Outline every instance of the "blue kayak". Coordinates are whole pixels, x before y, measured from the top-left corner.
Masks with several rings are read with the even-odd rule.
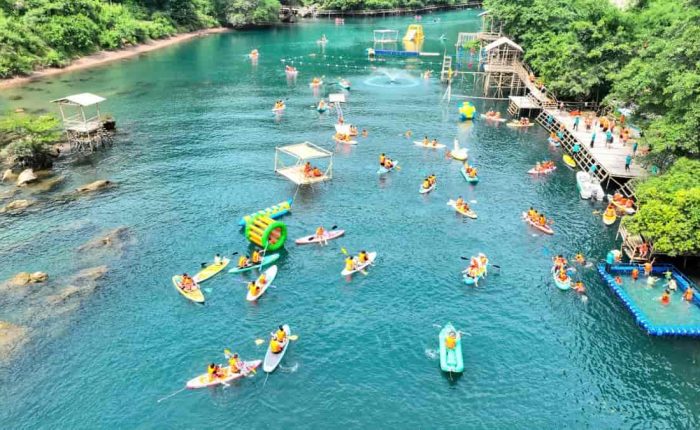
[[[464,369],[461,342],[461,335],[450,322],[439,332],[440,352],[440,365],[442,370],[446,372],[462,373]],[[454,349],[448,349],[446,345],[446,339],[451,332],[454,332],[456,336],[456,344]]]

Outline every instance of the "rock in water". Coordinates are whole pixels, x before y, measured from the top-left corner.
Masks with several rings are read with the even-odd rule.
[[[107,232],[103,233],[84,244],[79,247],[78,251],[82,252],[84,251],[98,249],[107,249],[122,250],[129,241],[130,233],[128,228],[122,226]]]
[[[20,173],[17,179],[17,181],[16,185],[18,186],[22,186],[26,184],[34,181],[37,180],[37,177],[33,170],[34,169],[26,169]]]
[[[91,192],[106,188],[114,184],[108,180],[99,180],[93,182],[89,184],[84,185],[76,189],[76,191],[82,193]]]
[[[33,204],[31,201],[22,199],[23,200],[15,200],[9,203],[0,209],[0,213],[4,213],[12,211],[21,211],[25,209]]]
[[[7,285],[12,286],[23,286],[28,285],[31,281],[31,277],[30,273],[26,272],[20,272],[6,282]]]
[[[11,169],[6,169],[3,174],[2,178],[2,182],[5,182],[6,180],[12,182],[17,176],[17,175],[13,173]]]
[[[30,275],[30,279],[32,283],[39,283],[44,282],[48,280],[48,274],[44,272],[35,272]]]
[[[19,326],[5,321],[0,321],[0,361],[7,361],[13,354],[17,352],[22,345],[26,343],[28,330],[26,327]]]

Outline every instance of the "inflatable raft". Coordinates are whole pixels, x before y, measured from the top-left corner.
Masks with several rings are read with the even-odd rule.
[[[253,221],[253,219],[259,216],[266,216],[273,219],[277,219],[291,212],[291,206],[293,202],[293,199],[289,199],[278,204],[259,211],[242,217],[239,221],[239,225],[243,227],[249,222]]]
[[[440,354],[440,366],[442,371],[447,372],[462,373],[464,369],[461,341],[461,335],[450,322],[439,332]],[[448,349],[446,345],[446,340],[451,332],[454,332],[456,336],[456,346],[452,349]]]

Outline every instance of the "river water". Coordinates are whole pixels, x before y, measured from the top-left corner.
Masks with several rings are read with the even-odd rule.
[[[591,212],[601,208],[577,197],[574,174],[561,163],[554,175],[534,180],[525,173],[536,161],[562,155],[547,148],[546,135],[538,126],[523,132],[479,122],[458,124],[456,103],[440,104],[443,88],[437,80],[418,80],[419,70],[439,70],[438,58],[369,64],[364,53],[376,28],[394,28],[403,34],[410,17],[310,23],[274,29],[215,35],[103,67],[59,76],[0,93],[0,108],[53,109],[48,100],[87,90],[109,98],[103,109],[117,117],[120,133],[114,148],[56,166],[67,179],[55,192],[41,196],[37,210],[0,218],[0,279],[22,270],[50,272],[53,281],[20,300],[3,299],[0,318],[31,327],[29,342],[0,373],[0,420],[5,428],[332,428],[559,428],[698,427],[698,347],[694,340],[651,338],[644,334],[591,268],[577,271],[588,287],[588,299],[555,288],[548,273],[552,254],[582,252],[596,261],[613,246],[614,232]],[[204,284],[208,304],[196,307],[179,296],[169,282],[173,274],[194,270],[216,252],[245,251],[248,244],[237,227],[238,217],[294,196],[293,214],[284,218],[292,238],[310,234],[317,225],[339,225],[348,234],[326,247],[296,247],[288,242],[275,285],[256,305],[246,302],[242,278],[224,273]],[[248,358],[263,358],[264,349],[253,342],[284,321],[300,336],[287,353],[280,370],[266,378],[263,373],[224,389],[182,392],[159,403],[213,361],[222,361],[225,346]],[[273,173],[274,147],[308,140],[335,152],[334,179],[329,183],[301,189]],[[370,132],[356,147],[336,147],[331,140],[334,117],[311,109],[317,100],[307,84],[317,74],[331,82],[341,75],[354,83],[345,108],[345,118]],[[425,16],[426,50],[453,53],[457,32],[478,29],[477,10]],[[58,292],[76,271],[99,264],[110,267],[96,290],[67,312],[43,304],[41,291]],[[468,186],[459,173],[459,165],[439,152],[417,148],[400,135],[407,129],[448,142],[458,136],[480,171],[481,183]],[[441,374],[437,352],[438,326],[450,321],[464,332],[465,373],[460,377]],[[124,225],[132,237],[121,252],[77,253],[76,248],[95,235]],[[476,288],[467,288],[458,277],[466,257],[484,251],[498,267]],[[343,265],[342,245],[353,253],[362,248],[380,253],[375,267],[349,282],[338,275]],[[555,236],[543,237],[521,222],[520,213],[532,205],[554,218]],[[103,177],[117,182],[116,188],[81,200],[60,197],[77,186]],[[471,201],[480,218],[463,222],[445,203],[459,195]],[[402,169],[380,179],[375,172],[380,151],[400,161]],[[422,178],[432,172],[438,176],[438,189],[425,197],[417,193]],[[301,71],[296,85],[286,82],[281,59],[294,61]],[[270,111],[275,98],[287,98],[288,109],[277,121]],[[255,66],[244,55],[255,47],[262,53]],[[330,40],[324,54],[315,42],[324,32]],[[477,107],[506,109],[505,103],[478,102]],[[400,78],[390,85],[385,74]]]

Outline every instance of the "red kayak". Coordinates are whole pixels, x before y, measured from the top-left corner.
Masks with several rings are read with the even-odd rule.
[[[535,228],[545,233],[550,235],[554,234],[554,232],[552,228],[547,225],[543,226],[539,224],[534,222],[527,217],[527,213],[523,211],[522,216],[523,220],[524,220],[529,224]]]
[[[315,234],[296,239],[295,242],[298,245],[320,243],[335,239],[344,235],[344,230],[332,230],[330,231],[326,231],[323,236],[319,237],[315,235]]]

